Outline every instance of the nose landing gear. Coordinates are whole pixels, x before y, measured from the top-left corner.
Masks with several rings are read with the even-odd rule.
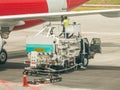
[[[7,60],[7,53],[5,49],[3,49],[3,48],[6,43],[1,37],[0,35],[0,64],[5,64]]]
[[[0,53],[0,64],[5,64],[7,60],[7,54],[6,50],[2,48],[1,52]]]

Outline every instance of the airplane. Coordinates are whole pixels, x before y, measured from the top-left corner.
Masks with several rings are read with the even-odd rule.
[[[3,49],[3,47],[5,43],[3,39],[5,39],[9,38],[9,35],[11,31],[17,30],[21,30],[25,28],[32,27],[32,26],[44,23],[46,21],[60,21],[62,16],[80,16],[85,15],[98,14],[102,14],[103,16],[112,17],[119,17],[120,15],[120,9],[115,9],[101,10],[83,11],[75,12],[77,11],[70,11],[73,9],[85,3],[90,0],[0,0],[0,51],[1,49],[0,56],[0,64],[4,64],[7,60],[7,53],[5,49]]]

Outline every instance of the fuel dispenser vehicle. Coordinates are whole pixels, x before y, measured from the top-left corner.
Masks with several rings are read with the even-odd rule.
[[[29,62],[30,66],[25,68],[25,72],[34,72],[36,73],[40,71],[59,72],[60,72],[74,68],[74,69],[87,68],[89,61],[89,59],[94,58],[94,55],[97,53],[101,53],[101,42],[100,38],[93,38],[90,44],[88,40],[89,39],[81,37],[80,29],[80,25],[78,24],[75,25],[71,24],[65,28],[65,32],[62,32],[63,27],[61,26],[63,25],[59,25],[55,24],[57,25],[47,25],[42,28],[35,36],[28,37],[27,41],[26,42],[26,50],[28,57],[30,61],[28,61],[25,62],[27,63]]]

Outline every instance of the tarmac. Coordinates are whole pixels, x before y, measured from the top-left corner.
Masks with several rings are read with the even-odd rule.
[[[8,61],[5,65],[1,65],[0,68],[0,80],[1,78],[0,82],[0,90],[120,90],[120,83],[119,85],[120,77],[120,50],[120,18],[107,18],[100,15],[89,15],[91,16],[86,16],[76,17],[70,18],[71,23],[75,21],[76,21],[81,24],[81,33],[83,37],[88,37],[90,41],[93,37],[96,37],[101,38],[102,42],[102,54],[95,55],[95,59],[91,60],[90,60],[88,69],[82,72],[78,71],[77,71],[67,74],[62,75],[63,79],[63,81],[59,83],[51,84],[30,85],[28,86],[30,87],[23,87],[22,78],[23,80],[22,73],[24,67],[23,63],[27,58],[27,56],[25,50],[26,38],[31,35],[35,35],[39,31],[41,27],[43,27],[46,23],[42,25],[37,26],[27,29],[23,29],[25,30],[11,32],[10,35],[9,39],[7,39],[7,43],[4,48],[8,51]],[[32,78],[28,77],[28,80]]]
[[[34,85],[28,84],[28,86],[23,86],[23,84],[19,83],[18,83],[7,81],[0,80],[0,90],[92,90],[90,89],[84,89],[80,88],[82,89],[78,88],[72,88],[55,85],[51,84],[44,83],[46,84],[40,84]]]

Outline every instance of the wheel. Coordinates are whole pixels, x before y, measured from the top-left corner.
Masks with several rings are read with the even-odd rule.
[[[84,56],[86,55],[81,54],[80,57],[82,65],[82,66],[87,67],[89,62],[88,58],[86,57]]]
[[[83,66],[86,67],[87,67],[89,62],[88,58],[84,58],[83,62]]]
[[[5,64],[7,60],[7,53],[5,49],[2,49],[0,53],[0,64]]]

